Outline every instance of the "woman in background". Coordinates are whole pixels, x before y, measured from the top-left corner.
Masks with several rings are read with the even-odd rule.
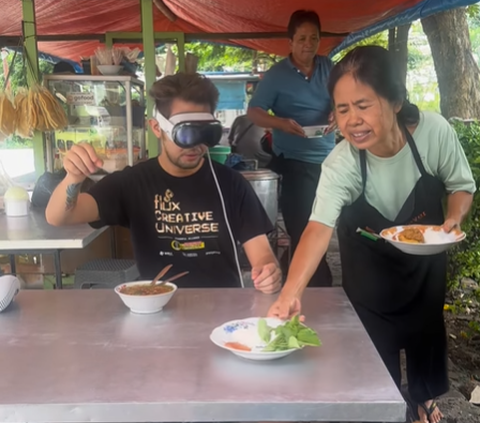
[[[287,232],[291,239],[292,252],[296,247],[310,215],[321,170],[321,164],[333,148],[335,144],[333,133],[308,139],[303,128],[307,126],[328,125],[331,112],[331,100],[327,90],[327,83],[332,63],[327,57],[317,55],[320,42],[321,23],[318,15],[312,11],[298,10],[291,15],[288,27],[291,55],[272,67],[264,76],[257,88],[249,105],[248,115],[252,122],[261,127],[273,129],[273,149],[274,155],[270,167],[282,176],[280,206]],[[332,276],[326,260],[323,258],[316,272],[312,273],[310,286],[332,286]],[[270,109],[275,116],[269,114]]]

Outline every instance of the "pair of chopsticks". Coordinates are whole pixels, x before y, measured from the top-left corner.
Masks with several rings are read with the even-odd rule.
[[[382,238],[377,234],[372,231],[365,230],[360,228],[357,228],[356,233],[359,233],[360,235],[365,237],[373,241],[377,241],[378,240]]]
[[[166,266],[157,274],[157,276],[152,280],[151,284],[152,286],[157,284],[158,281],[171,269],[173,265],[171,264]],[[188,274],[189,272],[190,271],[185,271],[171,277],[161,282],[160,283],[159,285],[169,282],[171,282],[184,276]]]

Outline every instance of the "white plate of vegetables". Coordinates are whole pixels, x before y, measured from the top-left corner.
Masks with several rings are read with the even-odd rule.
[[[238,356],[251,360],[261,361],[278,359],[288,355],[307,346],[320,346],[321,343],[316,332],[299,321],[298,316],[294,316],[290,321],[284,321],[273,318],[252,318],[230,321],[214,329],[210,336],[211,341],[218,346],[229,351]]]

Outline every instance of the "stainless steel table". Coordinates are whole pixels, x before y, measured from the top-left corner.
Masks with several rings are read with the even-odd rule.
[[[214,327],[231,319],[264,315],[273,298],[248,289],[184,290],[178,292],[163,312],[153,315],[132,315],[113,291],[99,290],[20,291],[15,304],[0,315],[0,422],[96,422],[313,421],[404,421],[406,406],[341,288],[318,288],[307,291],[304,307],[310,325],[317,330],[323,343],[321,348],[308,348],[283,359],[264,363],[245,361],[210,343],[209,334]]]
[[[15,265],[15,254],[54,254],[54,259],[56,282],[56,288],[62,289],[62,277],[60,261],[60,254],[62,250],[69,249],[83,249],[108,228],[94,229],[87,224],[64,227],[54,227],[48,224],[43,213],[31,212],[27,217],[8,217],[2,212],[0,212],[0,254],[10,255],[11,273],[15,274],[16,270]]]

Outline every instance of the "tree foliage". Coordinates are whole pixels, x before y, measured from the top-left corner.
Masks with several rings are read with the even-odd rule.
[[[460,281],[464,278],[469,278],[480,281],[480,197],[475,195],[472,208],[466,221],[462,224],[462,228],[468,235],[464,242],[454,249],[449,252],[449,265],[448,270],[449,282],[451,286],[457,286]],[[462,122],[457,122],[454,125],[459,138],[472,171],[476,184],[480,184],[480,124],[476,122],[467,125]]]
[[[247,48],[215,43],[201,42],[193,42],[185,45],[185,51],[195,55],[199,58],[198,70],[202,72],[251,72],[255,61],[260,64],[260,68],[266,68],[267,69],[281,58],[277,56],[255,51]],[[160,54],[164,54],[167,48],[163,46],[156,51]],[[178,51],[176,46],[172,46],[172,50],[176,55]]]
[[[14,52],[10,52],[7,58],[7,60],[10,70],[10,75],[9,79],[10,85],[13,91],[16,92],[19,87],[27,87],[26,66],[28,65],[24,62],[22,53],[17,53],[15,60],[12,67],[12,60],[14,56]],[[40,59],[39,62],[40,75],[52,73],[53,69],[53,64],[47,61]],[[6,76],[2,73],[0,76],[0,89],[4,89],[5,82]]]
[[[234,71],[239,71],[246,72],[251,70],[254,56],[254,51],[249,49],[232,46],[217,44],[196,42],[198,43],[191,43],[186,45],[186,50],[200,58],[199,59],[198,69],[206,72],[211,71],[223,71],[227,69]]]
[[[446,117],[476,118],[480,118],[480,71],[474,57],[471,44],[466,12],[466,8],[456,8],[433,15],[421,20],[423,29],[428,39],[437,77],[440,94],[440,106],[442,114]],[[451,56],[454,51],[454,57]]]
[[[477,4],[470,5],[466,7],[467,18],[470,20],[475,20],[480,21],[480,3],[475,3]]]
[[[358,46],[375,45],[381,46],[388,49],[388,31],[383,31],[372,36],[364,39],[342,50],[333,57],[333,61],[336,62],[340,61],[346,54]]]
[[[470,31],[470,37],[472,48],[472,52],[478,64],[480,61],[480,4],[475,4],[467,8],[467,18]]]

